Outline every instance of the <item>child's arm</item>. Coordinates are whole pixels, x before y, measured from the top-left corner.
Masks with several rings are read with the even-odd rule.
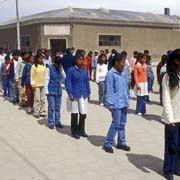
[[[69,69],[66,76],[65,83],[66,90],[69,97],[72,97],[73,96],[72,91],[72,77],[73,73],[71,69]]]
[[[35,67],[36,66],[32,65],[30,76],[31,87],[32,85],[33,89],[35,87],[35,83],[34,79],[35,75]]]
[[[27,77],[27,66],[25,65],[24,69],[23,69],[21,81],[21,86],[24,86],[25,85],[25,81]]]
[[[140,88],[138,84],[139,80],[138,82],[138,74],[137,76],[138,72],[138,69],[136,65],[134,67],[134,77],[137,88],[139,91]]]
[[[49,68],[46,68],[45,79],[44,85],[45,93],[47,96],[49,94],[48,90],[48,86],[50,79],[50,73]]]
[[[106,104],[108,108],[112,110],[114,107],[114,98],[118,98],[116,97],[114,97],[114,93],[112,92],[114,92],[113,83],[113,78],[112,74],[108,73],[107,72],[106,81],[105,79],[106,85]]]
[[[171,103],[170,89],[169,84],[169,79],[167,74],[165,74],[162,81],[162,94],[163,104],[164,114],[165,112],[166,119],[170,124],[175,122],[173,122],[174,118],[173,113],[173,109]]]

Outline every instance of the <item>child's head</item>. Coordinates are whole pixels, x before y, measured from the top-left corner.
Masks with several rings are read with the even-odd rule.
[[[21,55],[22,59],[26,62],[28,60],[29,54],[27,51],[25,51],[21,53]]]
[[[139,52],[135,51],[133,53],[134,58],[137,58],[138,53]]]
[[[149,50],[144,50],[144,54],[147,55],[149,55]]]
[[[128,55],[126,51],[122,51],[121,54],[125,60],[127,59],[127,55]]]
[[[169,84],[170,88],[174,88],[179,86],[179,77],[178,75],[180,72],[179,73],[180,67],[180,49],[177,49],[173,51],[172,52],[169,56],[167,60],[167,72],[169,76]]]
[[[162,55],[161,60],[162,65],[163,64],[167,63],[167,55]]]
[[[60,68],[62,65],[63,60],[62,57],[58,56],[57,55],[54,59],[54,63],[57,68]]]
[[[6,64],[8,64],[10,60],[10,57],[8,56],[6,56],[5,59]]]
[[[42,54],[37,54],[35,57],[35,63],[36,65],[41,64],[43,64],[43,58]]]
[[[81,53],[77,54],[76,52],[75,60],[75,64],[78,68],[82,68],[83,67],[84,59],[84,54]]]
[[[146,63],[149,64],[150,64],[151,60],[151,56],[150,55],[146,55]]]
[[[105,54],[101,54],[98,58],[98,63],[101,64],[107,64],[107,56]]]
[[[116,70],[119,71],[123,70],[125,66],[125,59],[123,57],[120,53],[116,53],[113,58],[113,65]]]
[[[93,53],[92,51],[89,51],[88,56],[91,57],[92,57]]]
[[[19,57],[20,54],[18,50],[14,50],[12,53],[13,59],[17,61],[18,61]]]
[[[138,53],[137,56],[137,62],[142,63],[140,64],[144,64],[146,60],[146,56],[142,53]]]
[[[29,55],[28,60],[29,63],[33,64],[34,62],[34,56],[33,55]]]

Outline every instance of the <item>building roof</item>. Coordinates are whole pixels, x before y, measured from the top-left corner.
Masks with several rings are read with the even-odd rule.
[[[73,8],[69,7],[69,8],[55,10],[37,14],[29,16],[21,17],[20,20],[21,24],[24,25],[28,23],[29,24],[44,22],[58,22],[58,20],[62,20],[66,21],[70,20],[77,21],[82,20],[86,20],[86,22],[91,21],[96,21],[100,22],[107,21],[111,21],[132,23],[154,23],[168,25],[180,25],[180,18],[176,16],[170,16],[151,13],[133,12],[129,11],[117,10],[109,10],[104,8],[96,9],[91,9]],[[0,23],[0,27],[3,27],[15,24],[16,23],[16,19],[11,19],[11,20]]]

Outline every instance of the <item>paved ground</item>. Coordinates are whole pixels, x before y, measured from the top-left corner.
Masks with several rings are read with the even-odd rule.
[[[107,154],[102,149],[103,140],[111,121],[110,113],[104,108],[97,105],[97,85],[93,82],[91,85],[92,90],[91,103],[89,106],[89,110],[87,122],[87,131],[89,135],[89,139],[74,140],[70,135],[70,131],[69,127],[70,121],[70,116],[66,110],[66,92],[63,93],[62,118],[62,122],[66,127],[62,130],[50,130],[47,126],[47,119],[41,119],[38,120],[26,114],[23,110],[19,110],[18,106],[14,106],[0,97],[0,176],[0,180],[145,180],[163,180],[162,174],[163,154],[163,126],[160,122],[160,118],[162,109],[158,104],[158,93],[151,94],[152,103],[147,106],[148,115],[145,119],[134,115],[135,101],[134,97],[131,101],[131,105],[129,109],[127,128],[127,141],[132,150],[129,154],[114,148],[114,154]]]

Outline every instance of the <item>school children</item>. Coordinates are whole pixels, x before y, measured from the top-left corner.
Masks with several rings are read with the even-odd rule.
[[[98,84],[99,98],[99,105],[104,106],[105,102],[105,79],[108,69],[107,60],[107,56],[105,54],[101,54],[98,59],[98,61],[96,71],[96,83]]]
[[[144,54],[140,53],[138,53],[137,58],[137,62],[134,67],[134,71],[135,87],[135,91],[137,98],[136,110],[136,114],[141,116],[146,114],[146,105],[148,93],[147,73],[147,67],[145,62],[146,58],[146,56]]]
[[[35,118],[39,118],[40,116],[44,117],[46,116],[45,99],[44,83],[45,77],[45,73],[46,67],[43,63],[43,56],[41,54],[37,54],[35,57],[35,63],[32,65],[30,78],[31,86],[33,87],[34,93],[34,110],[33,114]]]
[[[85,121],[87,112],[88,100],[90,96],[90,88],[88,74],[87,70],[83,67],[84,55],[80,53],[81,54],[76,54],[75,59],[75,66],[72,67],[68,70],[65,83],[66,90],[69,97],[68,100],[68,109],[71,113],[71,131],[72,135],[75,139],[79,139],[81,135],[83,137],[88,137],[88,136],[85,131]],[[79,124],[78,121],[78,113],[79,115]]]
[[[61,116],[60,112],[62,99],[62,94],[61,81],[63,78],[64,80],[66,76],[64,71],[62,67],[62,58],[57,56],[56,56],[54,60],[54,63],[49,66],[50,67],[46,69],[45,84],[45,93],[47,97],[48,105],[48,124],[50,129],[54,129],[54,126],[58,128],[63,128],[63,126],[61,123]]]
[[[121,54],[118,53],[114,55],[112,63],[113,67],[111,69],[107,74],[106,79],[106,105],[110,112],[111,112],[112,118],[112,122],[107,135],[104,141],[104,145],[103,148],[106,152],[111,153],[113,153],[113,149],[112,146],[116,133],[118,133],[118,137],[117,148],[126,151],[130,151],[130,147],[126,144],[125,132],[125,128],[127,117],[127,109],[129,105],[130,97],[129,89],[128,85],[128,81],[126,73],[124,70],[125,64],[125,60]]]
[[[21,85],[24,90],[25,88],[25,92],[27,99],[27,105],[26,103],[27,108],[26,112],[29,114],[31,114],[33,112],[34,98],[34,94],[33,87],[31,85],[30,77],[32,65],[34,64],[34,57],[33,55],[29,55],[29,58],[28,56],[27,62],[24,67],[22,74]]]
[[[10,66],[9,61],[10,63],[10,57],[8,56],[5,57],[5,61],[6,62],[2,63],[0,72],[2,81],[3,81],[3,89],[4,93],[3,94],[4,98],[7,98],[5,99],[9,98],[10,93],[9,90],[9,70]]]
[[[164,163],[163,170],[165,178],[168,180],[173,180],[175,175],[180,177],[180,164],[179,160],[180,144],[180,104],[179,105],[180,99],[180,87],[179,89],[180,83],[180,49],[175,49],[168,58],[167,61],[167,73],[164,75],[162,83],[163,103],[163,114],[162,119],[165,124],[165,144]]]

